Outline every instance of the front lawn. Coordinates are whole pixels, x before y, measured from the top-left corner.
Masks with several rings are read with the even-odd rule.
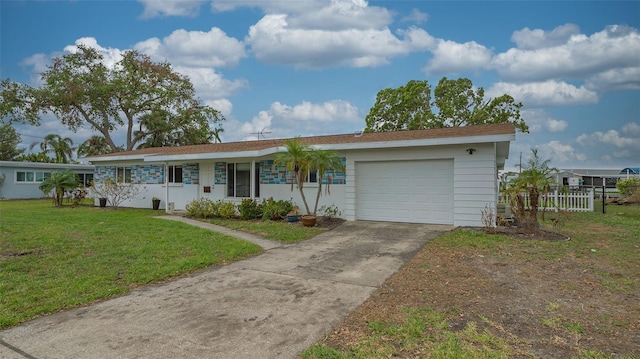
[[[0,201],[0,328],[5,328],[31,319],[40,315],[90,303],[97,300],[122,294],[137,286],[167,279],[213,265],[219,265],[259,253],[261,249],[256,245],[224,235],[178,222],[153,219],[164,212],[141,209],[103,209],[91,206],[54,208],[50,200],[32,200],[28,201]]]
[[[298,224],[290,224],[285,221],[255,220],[251,220],[221,219],[218,218],[214,219],[204,219],[204,221],[236,230],[254,234],[269,239],[277,240],[286,243],[291,243],[311,238],[327,230],[326,229],[315,227],[304,227]]]
[[[444,234],[429,242],[416,257],[382,285],[368,300],[322,340],[303,353],[304,358],[620,358],[640,358],[640,248],[640,206],[608,205],[606,215],[600,212],[556,214],[546,212],[545,229],[559,231],[570,237],[569,241],[550,241],[516,238],[459,229]]]

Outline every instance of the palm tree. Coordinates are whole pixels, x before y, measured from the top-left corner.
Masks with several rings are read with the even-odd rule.
[[[310,169],[317,169],[318,188],[313,214],[316,214],[322,189],[322,182],[327,172],[335,173],[344,171],[344,166],[342,162],[342,159],[336,151],[330,150],[315,150],[310,152]],[[330,175],[327,178],[326,188],[327,194],[330,194],[330,185],[333,179]]]
[[[514,211],[521,227],[527,230],[536,230],[540,227],[537,217],[539,206],[539,199],[541,195],[547,196],[554,181],[551,173],[558,169],[549,167],[550,159],[542,160],[538,155],[537,149],[532,149],[533,156],[529,158],[521,173],[514,179],[510,183],[510,187],[507,191],[512,197]],[[529,207],[525,203],[525,199],[522,193],[523,191],[529,194]]]
[[[31,144],[29,148],[30,150],[39,145],[42,153],[49,154],[53,154],[55,159],[55,163],[68,163],[73,154],[73,143],[72,139],[68,137],[64,138],[57,134],[49,134],[44,137],[42,142],[35,142]]]
[[[224,129],[221,127],[216,127],[212,132],[214,143],[222,143],[220,136],[220,134],[224,132]]]
[[[337,172],[345,170],[341,158],[336,151],[328,150],[318,150],[302,143],[299,138],[285,140],[286,151],[276,153],[275,158],[274,165],[278,166],[284,165],[288,171],[292,173],[291,191],[293,190],[294,182],[295,181],[305,207],[307,214],[316,214],[319,200],[322,190],[322,180],[329,171]],[[306,177],[310,170],[314,169],[317,170],[318,188],[313,212],[310,211],[303,189]],[[327,193],[329,193],[330,184],[333,179],[329,177],[327,180]]]
[[[70,190],[77,187],[78,183],[76,175],[68,169],[61,172],[52,172],[51,175],[43,180],[39,187],[42,192],[48,195],[53,191],[54,197],[54,202],[57,207],[61,208],[65,190]]]
[[[78,148],[77,153],[79,157],[84,156],[82,157],[106,154],[111,152],[111,148],[108,143],[104,137],[98,135],[94,135],[89,138],[79,145]]]
[[[310,147],[302,143],[298,137],[285,140],[286,151],[279,152],[275,154],[274,166],[285,166],[287,171],[292,173],[291,189],[293,192],[294,181],[295,181],[303,201],[307,214],[311,213],[309,209],[303,189],[305,177],[310,169],[310,158],[309,154],[311,149]]]

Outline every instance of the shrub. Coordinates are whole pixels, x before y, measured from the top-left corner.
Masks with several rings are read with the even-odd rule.
[[[218,211],[217,216],[226,219],[232,218],[236,216],[236,206],[234,203],[230,202],[225,202],[220,200],[217,204],[218,204]]]
[[[327,206],[325,205],[320,207],[319,211],[325,218],[330,219],[341,216],[342,212],[337,206],[332,204],[333,205]]]
[[[291,200],[275,200],[271,197],[263,201],[262,206],[262,219],[267,220],[280,220],[284,219],[289,212],[293,210],[293,204]]]
[[[626,179],[622,179],[617,182],[616,187],[620,192],[622,194],[627,196],[631,196],[635,193],[640,191],[640,178],[628,178]]]
[[[141,185],[140,183],[125,183],[114,180],[107,176],[103,181],[99,183],[93,182],[91,189],[93,196],[99,198],[106,198],[108,203],[113,207],[117,209],[123,202],[133,199],[139,194],[146,190],[146,187]]]
[[[246,220],[254,219],[262,217],[262,208],[255,199],[244,198],[238,206],[238,210],[241,219]]]
[[[219,203],[206,198],[202,198],[200,199],[191,201],[187,204],[185,208],[187,213],[187,216],[191,217],[202,218],[209,218],[214,217],[218,215]]]

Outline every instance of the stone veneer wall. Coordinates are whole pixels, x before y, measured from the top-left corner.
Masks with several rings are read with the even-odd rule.
[[[227,183],[227,169],[226,162],[216,162],[214,168],[214,180],[216,185],[222,185]]]
[[[197,163],[190,164],[186,163],[188,164],[182,164],[183,184],[199,184],[199,164]]]
[[[94,172],[94,180],[96,183],[100,183],[104,181],[107,177],[110,178],[114,179],[116,176],[116,166],[96,166]]]
[[[143,165],[124,166],[131,168],[132,183],[149,184],[162,184],[165,182],[164,173],[164,165],[150,164]],[[199,184],[199,166],[198,162],[193,164],[182,164],[183,172],[183,184]],[[95,180],[99,183],[104,181],[107,177],[115,179],[117,171],[116,168],[121,166],[95,166]]]
[[[131,166],[132,178],[132,182],[136,183],[147,184],[160,184],[164,183],[164,165],[152,165],[135,165]]]
[[[285,166],[274,166],[274,160],[268,160],[260,163],[260,184],[284,184],[291,183],[292,175],[286,171]],[[333,171],[327,171],[322,180],[322,184],[327,184],[330,176],[331,180],[331,184],[346,184],[346,174],[343,172],[334,173]],[[341,158],[344,167],[346,164],[346,157]]]

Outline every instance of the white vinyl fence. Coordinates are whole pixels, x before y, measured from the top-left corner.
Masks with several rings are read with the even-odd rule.
[[[591,188],[584,191],[566,193],[558,192],[557,190],[545,196],[540,195],[539,202],[539,210],[556,211],[566,211],[585,212],[594,210],[594,192]],[[529,208],[530,204],[529,194],[522,192],[524,202],[526,207]],[[501,194],[499,202],[509,204],[509,200],[506,195]]]

